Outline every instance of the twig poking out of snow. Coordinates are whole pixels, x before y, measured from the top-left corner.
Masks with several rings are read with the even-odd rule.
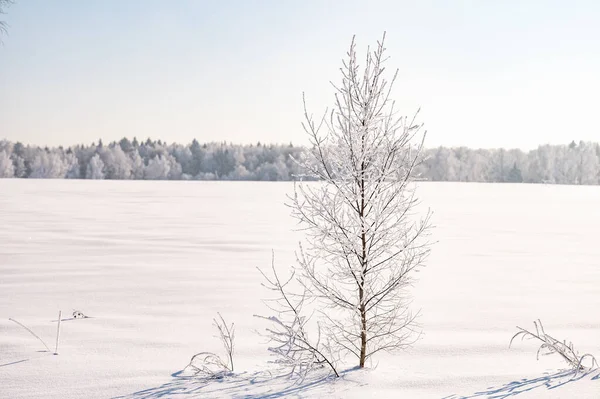
[[[51,352],[49,348],[43,340],[36,334],[30,329],[21,323],[11,318],[9,318],[9,320],[17,324],[26,330],[32,335],[38,339],[45,347],[48,352]]]
[[[541,344],[537,352],[537,359],[540,355],[549,355],[555,353],[559,354],[568,365],[574,370],[576,374],[580,371],[589,371],[599,366],[594,356],[588,353],[581,355],[574,349],[572,341],[567,343],[567,340],[559,341],[545,332],[542,322],[539,319],[533,323],[536,329],[535,333],[517,326],[518,332],[510,339],[509,348],[515,338],[520,337],[522,340],[526,338],[540,340]],[[591,359],[591,364],[588,368],[583,365],[583,361],[587,358]]]
[[[225,321],[219,312],[218,314],[220,320],[213,319],[214,324],[219,332],[219,337],[224,347],[229,360],[227,367],[232,373],[234,370],[234,366],[233,359],[234,349],[235,329],[234,322],[228,327]]]
[[[218,314],[219,319],[213,319],[214,325],[217,329],[219,333],[219,337],[225,349],[227,356],[227,361],[223,361],[221,357],[211,352],[202,352],[198,353],[192,357],[189,363],[184,370],[190,368],[195,375],[211,379],[221,379],[233,373],[234,369],[233,357],[234,353],[235,327],[233,322],[229,327],[219,312]]]
[[[54,355],[58,355],[58,351],[60,332],[60,327],[61,323],[62,311],[59,311],[58,318],[57,330],[56,339],[56,344],[55,348]]]

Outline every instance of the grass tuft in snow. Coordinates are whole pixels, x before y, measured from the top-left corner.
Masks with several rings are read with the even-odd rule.
[[[560,341],[546,333],[542,323],[539,319],[533,322],[535,327],[535,333],[517,326],[518,332],[510,339],[509,348],[510,348],[514,339],[520,337],[522,340],[526,338],[541,341],[541,345],[538,349],[536,356],[538,360],[540,355],[550,355],[555,353],[561,356],[564,361],[575,371],[575,375],[580,371],[589,371],[599,366],[595,357],[588,353],[581,355],[575,350],[572,342],[567,342],[566,340]],[[591,363],[590,367],[585,367],[583,363],[585,359],[589,359]]]
[[[233,322],[229,327],[219,312],[218,314],[219,319],[213,319],[214,325],[217,329],[219,333],[219,338],[223,345],[227,355],[227,360],[224,360],[213,352],[201,352],[194,355],[184,370],[191,370],[194,375],[209,379],[220,379],[233,374],[234,369],[233,354],[234,356],[235,326]]]

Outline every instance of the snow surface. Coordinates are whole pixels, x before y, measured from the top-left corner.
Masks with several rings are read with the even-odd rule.
[[[0,398],[150,398],[275,397],[502,398],[520,393],[519,398],[600,398],[600,378],[597,371],[571,382],[559,357],[549,356],[536,361],[534,342],[518,342],[509,350],[507,345],[517,326],[530,328],[534,319],[541,318],[550,334],[573,341],[579,351],[600,354],[600,246],[598,242],[600,187],[447,183],[421,183],[419,192],[423,204],[434,209],[435,239],[439,240],[413,291],[415,309],[421,308],[425,336],[410,350],[395,356],[380,355],[371,369],[347,372],[341,380],[332,382],[317,374],[293,388],[284,379],[269,375],[267,344],[255,333],[266,325],[252,314],[269,314],[260,300],[266,296],[256,266],[268,269],[273,248],[279,269],[291,264],[300,234],[291,230],[295,223],[284,204],[291,183],[22,180],[0,180]],[[182,371],[193,354],[202,351],[222,351],[211,322],[218,311],[237,328],[236,378],[208,383],[184,377]],[[58,310],[69,316],[76,309],[91,317],[62,322],[58,357],[44,351],[43,345],[9,318],[25,323],[54,350]]]

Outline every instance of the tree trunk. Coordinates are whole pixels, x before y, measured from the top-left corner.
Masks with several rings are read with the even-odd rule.
[[[361,347],[359,363],[359,368],[364,368],[365,364],[366,356],[366,346],[367,342],[366,323],[366,313],[365,306],[361,305],[360,309],[361,319]]]
[[[362,242],[362,273],[360,282],[361,284],[359,288],[359,308],[361,320],[360,326],[361,328],[361,348],[359,362],[359,367],[361,368],[365,367],[367,338],[367,327],[366,306],[364,302],[364,294],[365,276],[367,267],[366,240],[366,234],[363,226],[363,231],[361,236]],[[360,213],[364,213],[364,206]],[[363,182],[363,188],[364,186],[364,180]],[[363,195],[364,197],[364,190]]]
[[[360,215],[362,227],[361,241],[362,253],[362,267],[359,290],[359,306],[361,321],[360,325],[361,329],[361,348],[359,362],[359,367],[364,369],[366,357],[367,335],[367,329],[366,306],[364,302],[364,288],[367,269],[367,252],[366,229],[364,217],[365,217],[365,163],[363,159],[361,166],[361,175],[360,186],[361,200]],[[365,137],[363,133],[362,140],[362,154],[364,154],[365,148]],[[364,120],[363,122],[363,127],[366,125]]]

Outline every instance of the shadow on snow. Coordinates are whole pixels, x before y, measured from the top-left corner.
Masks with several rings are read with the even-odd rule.
[[[464,399],[479,398],[500,399],[515,396],[536,389],[543,389],[552,390],[582,379],[589,376],[594,375],[591,380],[600,380],[600,374],[597,369],[586,373],[580,373],[576,375],[573,370],[565,370],[553,374],[549,374],[534,378],[525,378],[521,380],[511,382],[500,387],[490,387],[485,390],[467,396],[453,395],[444,397],[443,399]]]
[[[114,397],[113,399],[138,399],[181,398],[207,398],[224,397],[236,399],[266,399],[285,398],[339,395],[348,390],[366,384],[360,382],[361,378],[351,378],[353,369],[344,370],[340,379],[335,379],[326,373],[322,374],[316,373],[307,377],[302,383],[296,384],[285,376],[271,374],[270,372],[244,373],[237,374],[220,379],[205,379],[189,376],[184,376],[182,371],[172,374],[173,380],[156,388],[150,388],[127,395]],[[594,381],[600,381],[600,372],[596,370],[586,373],[581,373],[576,376],[572,370],[568,370],[533,378],[525,378],[521,380],[511,382],[500,387],[490,387],[479,392],[464,396],[453,394],[442,399],[469,399],[478,398],[499,399],[512,397],[533,390],[552,390],[582,379],[590,377]]]
[[[318,395],[333,393],[338,381],[327,373],[320,373],[316,372],[308,376],[302,383],[295,383],[284,375],[274,375],[269,372],[241,373],[219,379],[206,379],[190,376],[184,376],[182,371],[172,374],[173,380],[158,387],[147,389],[123,396],[117,396],[112,399],[148,399],[184,397],[189,398],[204,398],[225,397],[237,399],[268,399],[302,397],[316,395],[318,390]],[[354,369],[344,371],[340,379],[349,382],[347,373]]]

